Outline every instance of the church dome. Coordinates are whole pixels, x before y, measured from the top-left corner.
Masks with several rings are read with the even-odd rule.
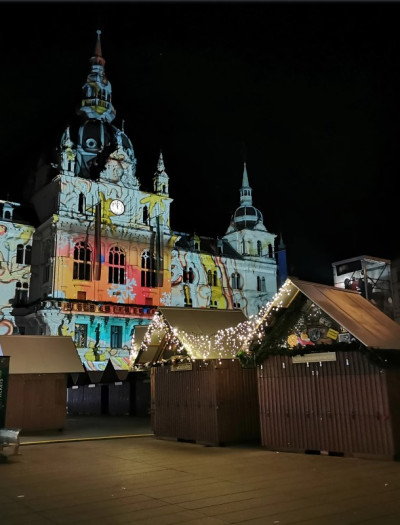
[[[233,220],[237,229],[239,230],[244,228],[249,229],[253,228],[257,223],[263,223],[263,215],[258,209],[253,206],[241,206],[237,208],[233,216]]]

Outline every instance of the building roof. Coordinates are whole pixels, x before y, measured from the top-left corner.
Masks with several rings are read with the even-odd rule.
[[[287,308],[299,291],[302,293],[344,328],[364,345],[370,348],[400,350],[400,326],[394,321],[356,291],[304,281],[289,277],[272,303],[271,307],[279,305]]]
[[[84,372],[84,369],[72,338],[68,336],[50,336],[28,335],[5,335],[0,337],[0,353],[10,357],[9,374],[34,374],[57,373],[67,373]]]

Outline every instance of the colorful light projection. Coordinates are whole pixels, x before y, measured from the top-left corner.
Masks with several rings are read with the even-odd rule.
[[[0,221],[0,228],[0,335],[13,335],[15,325],[14,318],[11,314],[12,306],[12,302],[14,298],[20,301],[27,300],[28,296],[30,276],[30,253],[34,228],[29,226],[19,224],[5,221]]]

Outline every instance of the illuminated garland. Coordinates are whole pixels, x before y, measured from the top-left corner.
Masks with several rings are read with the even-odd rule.
[[[146,363],[145,366],[151,366],[163,364],[183,359],[190,360],[201,359],[205,361],[212,359],[233,359],[244,355],[251,356],[250,346],[261,342],[265,334],[268,314],[272,311],[280,308],[283,304],[284,295],[290,294],[289,284],[287,281],[271,301],[262,307],[259,313],[233,327],[219,330],[213,334],[207,335],[190,332],[173,327],[168,324],[160,312],[155,312],[153,319],[147,330],[140,348],[140,353],[145,353],[149,345],[159,345],[163,344],[163,348],[176,351],[176,356],[168,360],[162,359],[158,362]]]

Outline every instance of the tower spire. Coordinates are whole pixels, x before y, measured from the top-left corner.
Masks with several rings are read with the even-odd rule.
[[[244,162],[243,176],[242,181],[242,186],[240,190],[240,205],[243,206],[252,206],[252,190],[249,184],[247,171],[246,162]]]
[[[95,46],[94,54],[90,59],[91,70],[82,89],[82,101],[80,113],[90,119],[102,120],[110,123],[114,120],[116,112],[111,102],[111,98],[112,92],[110,83],[106,77],[104,69],[105,64],[105,60],[102,55],[101,42],[100,38],[101,30],[97,30],[97,38]]]

